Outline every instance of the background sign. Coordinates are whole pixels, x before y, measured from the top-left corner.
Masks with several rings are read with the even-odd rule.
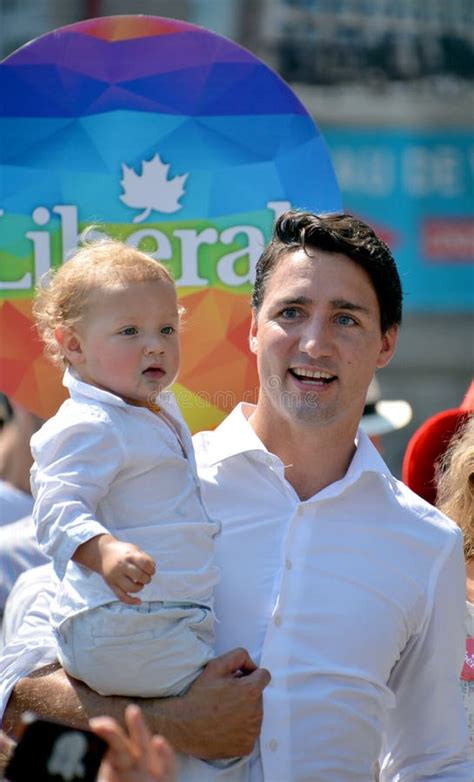
[[[31,298],[39,276],[65,261],[90,224],[99,232],[122,239],[163,261],[174,275],[187,313],[183,335],[183,366],[175,389],[185,417],[193,430],[216,425],[241,398],[254,399],[257,382],[254,363],[247,346],[249,299],[255,263],[269,237],[275,217],[291,205],[323,212],[340,209],[340,196],[326,146],[311,117],[287,85],[256,57],[231,41],[187,23],[158,17],[124,16],[94,19],[53,31],[15,52],[0,67],[0,266],[1,390],[41,416],[50,416],[64,397],[59,375],[43,356],[31,322]]]
[[[345,208],[368,222],[389,244],[395,255],[403,284],[405,309],[420,312],[472,311],[474,304],[474,221],[473,217],[474,145],[472,133],[461,129],[418,130],[348,127],[324,129],[338,176]]]

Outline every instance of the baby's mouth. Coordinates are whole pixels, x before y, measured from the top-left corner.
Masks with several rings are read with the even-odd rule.
[[[142,374],[148,377],[155,379],[161,378],[165,373],[163,369],[160,367],[156,366],[157,367],[153,366],[146,368],[142,373]]]

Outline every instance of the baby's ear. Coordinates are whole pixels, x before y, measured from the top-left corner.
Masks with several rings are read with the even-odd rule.
[[[82,363],[84,356],[79,335],[70,327],[57,327],[55,331],[55,337],[65,358],[68,360],[71,365],[77,365]]]

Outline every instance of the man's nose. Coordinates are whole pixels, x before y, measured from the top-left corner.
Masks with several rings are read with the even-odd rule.
[[[316,319],[310,319],[305,324],[302,332],[300,336],[300,341],[299,346],[301,351],[314,358],[323,355],[330,355],[332,352],[332,344],[331,333],[329,324],[320,321]]]

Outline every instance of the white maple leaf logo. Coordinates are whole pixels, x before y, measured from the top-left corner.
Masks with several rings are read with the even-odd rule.
[[[119,198],[128,206],[145,210],[133,218],[133,222],[140,222],[146,219],[153,210],[165,213],[174,213],[183,207],[178,201],[184,193],[184,184],[189,174],[186,174],[169,179],[168,174],[170,166],[162,161],[159,155],[155,154],[150,161],[143,160],[141,166],[141,173],[137,174],[133,169],[122,163],[122,177],[121,182],[124,192]]]

